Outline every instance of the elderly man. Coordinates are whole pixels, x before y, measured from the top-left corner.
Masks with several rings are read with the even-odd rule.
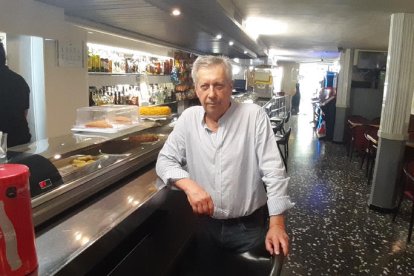
[[[157,174],[167,183],[171,183],[185,192],[194,213],[198,215],[199,228],[198,236],[209,240],[210,245],[235,252],[245,252],[263,243],[270,254],[288,254],[288,236],[285,229],[284,212],[293,206],[287,194],[288,181],[271,126],[266,113],[258,105],[237,103],[232,100],[232,66],[228,58],[219,56],[199,56],[193,65],[192,74],[197,95],[202,105],[186,109],[180,117],[159,155],[156,166]]]

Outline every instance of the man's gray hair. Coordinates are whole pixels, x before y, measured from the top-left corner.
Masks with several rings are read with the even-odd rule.
[[[191,75],[195,84],[198,82],[197,78],[197,74],[200,69],[203,68],[207,68],[211,66],[220,65],[224,67],[226,78],[230,83],[232,80],[232,65],[229,58],[224,56],[217,56],[207,55],[205,56],[199,56],[193,64]]]

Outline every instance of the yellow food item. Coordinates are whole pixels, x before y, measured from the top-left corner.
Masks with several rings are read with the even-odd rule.
[[[95,160],[93,156],[89,155],[84,155],[86,156],[80,156],[72,160],[72,164],[73,166],[78,168],[83,167],[87,165],[95,162]]]
[[[161,115],[170,115],[171,113],[171,108],[167,106],[143,106],[139,108],[139,111],[140,115],[148,116]]]
[[[73,160],[80,160],[84,161],[93,160],[93,156],[91,155],[87,155],[83,156],[80,156]]]
[[[85,124],[86,127],[103,128],[113,128],[113,126],[104,120],[99,120],[95,121],[92,121]]]

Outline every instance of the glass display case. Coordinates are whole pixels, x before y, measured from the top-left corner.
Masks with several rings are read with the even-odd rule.
[[[30,186],[32,199],[33,216],[35,227],[92,195],[156,160],[158,153],[172,129],[169,119],[162,121],[143,121],[139,125],[114,133],[99,133],[77,132],[69,135],[37,141],[33,143],[10,148],[8,152],[8,162],[24,164],[30,168]]]
[[[76,125],[71,130],[79,131],[113,133],[123,129],[130,128],[139,124],[139,114],[137,106],[129,105],[105,105],[101,106],[83,107],[77,109]]]

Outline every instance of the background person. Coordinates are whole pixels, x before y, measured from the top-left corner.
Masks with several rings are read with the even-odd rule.
[[[285,229],[284,212],[293,206],[287,194],[288,181],[267,114],[258,105],[237,103],[231,99],[232,89],[232,69],[230,61],[226,57],[208,56],[199,56],[193,65],[192,74],[197,95],[202,105],[188,108],[182,113],[159,155],[156,166],[157,173],[165,183],[171,183],[185,192],[194,213],[198,215],[197,220],[199,227],[196,234],[196,245],[201,258],[208,259],[209,254],[203,254],[207,247],[214,247],[235,252],[244,252],[262,244],[270,254],[288,254],[288,236]]]
[[[299,112],[300,101],[301,97],[300,90],[300,84],[298,83],[296,83],[296,91],[292,98],[292,115],[297,115]]]
[[[27,113],[30,103],[29,99],[30,89],[23,77],[9,69],[6,65],[6,59],[4,45],[0,42],[0,118],[0,131],[8,134],[7,141],[8,147],[12,147],[18,145],[27,143],[30,141],[31,137],[27,119]]]

